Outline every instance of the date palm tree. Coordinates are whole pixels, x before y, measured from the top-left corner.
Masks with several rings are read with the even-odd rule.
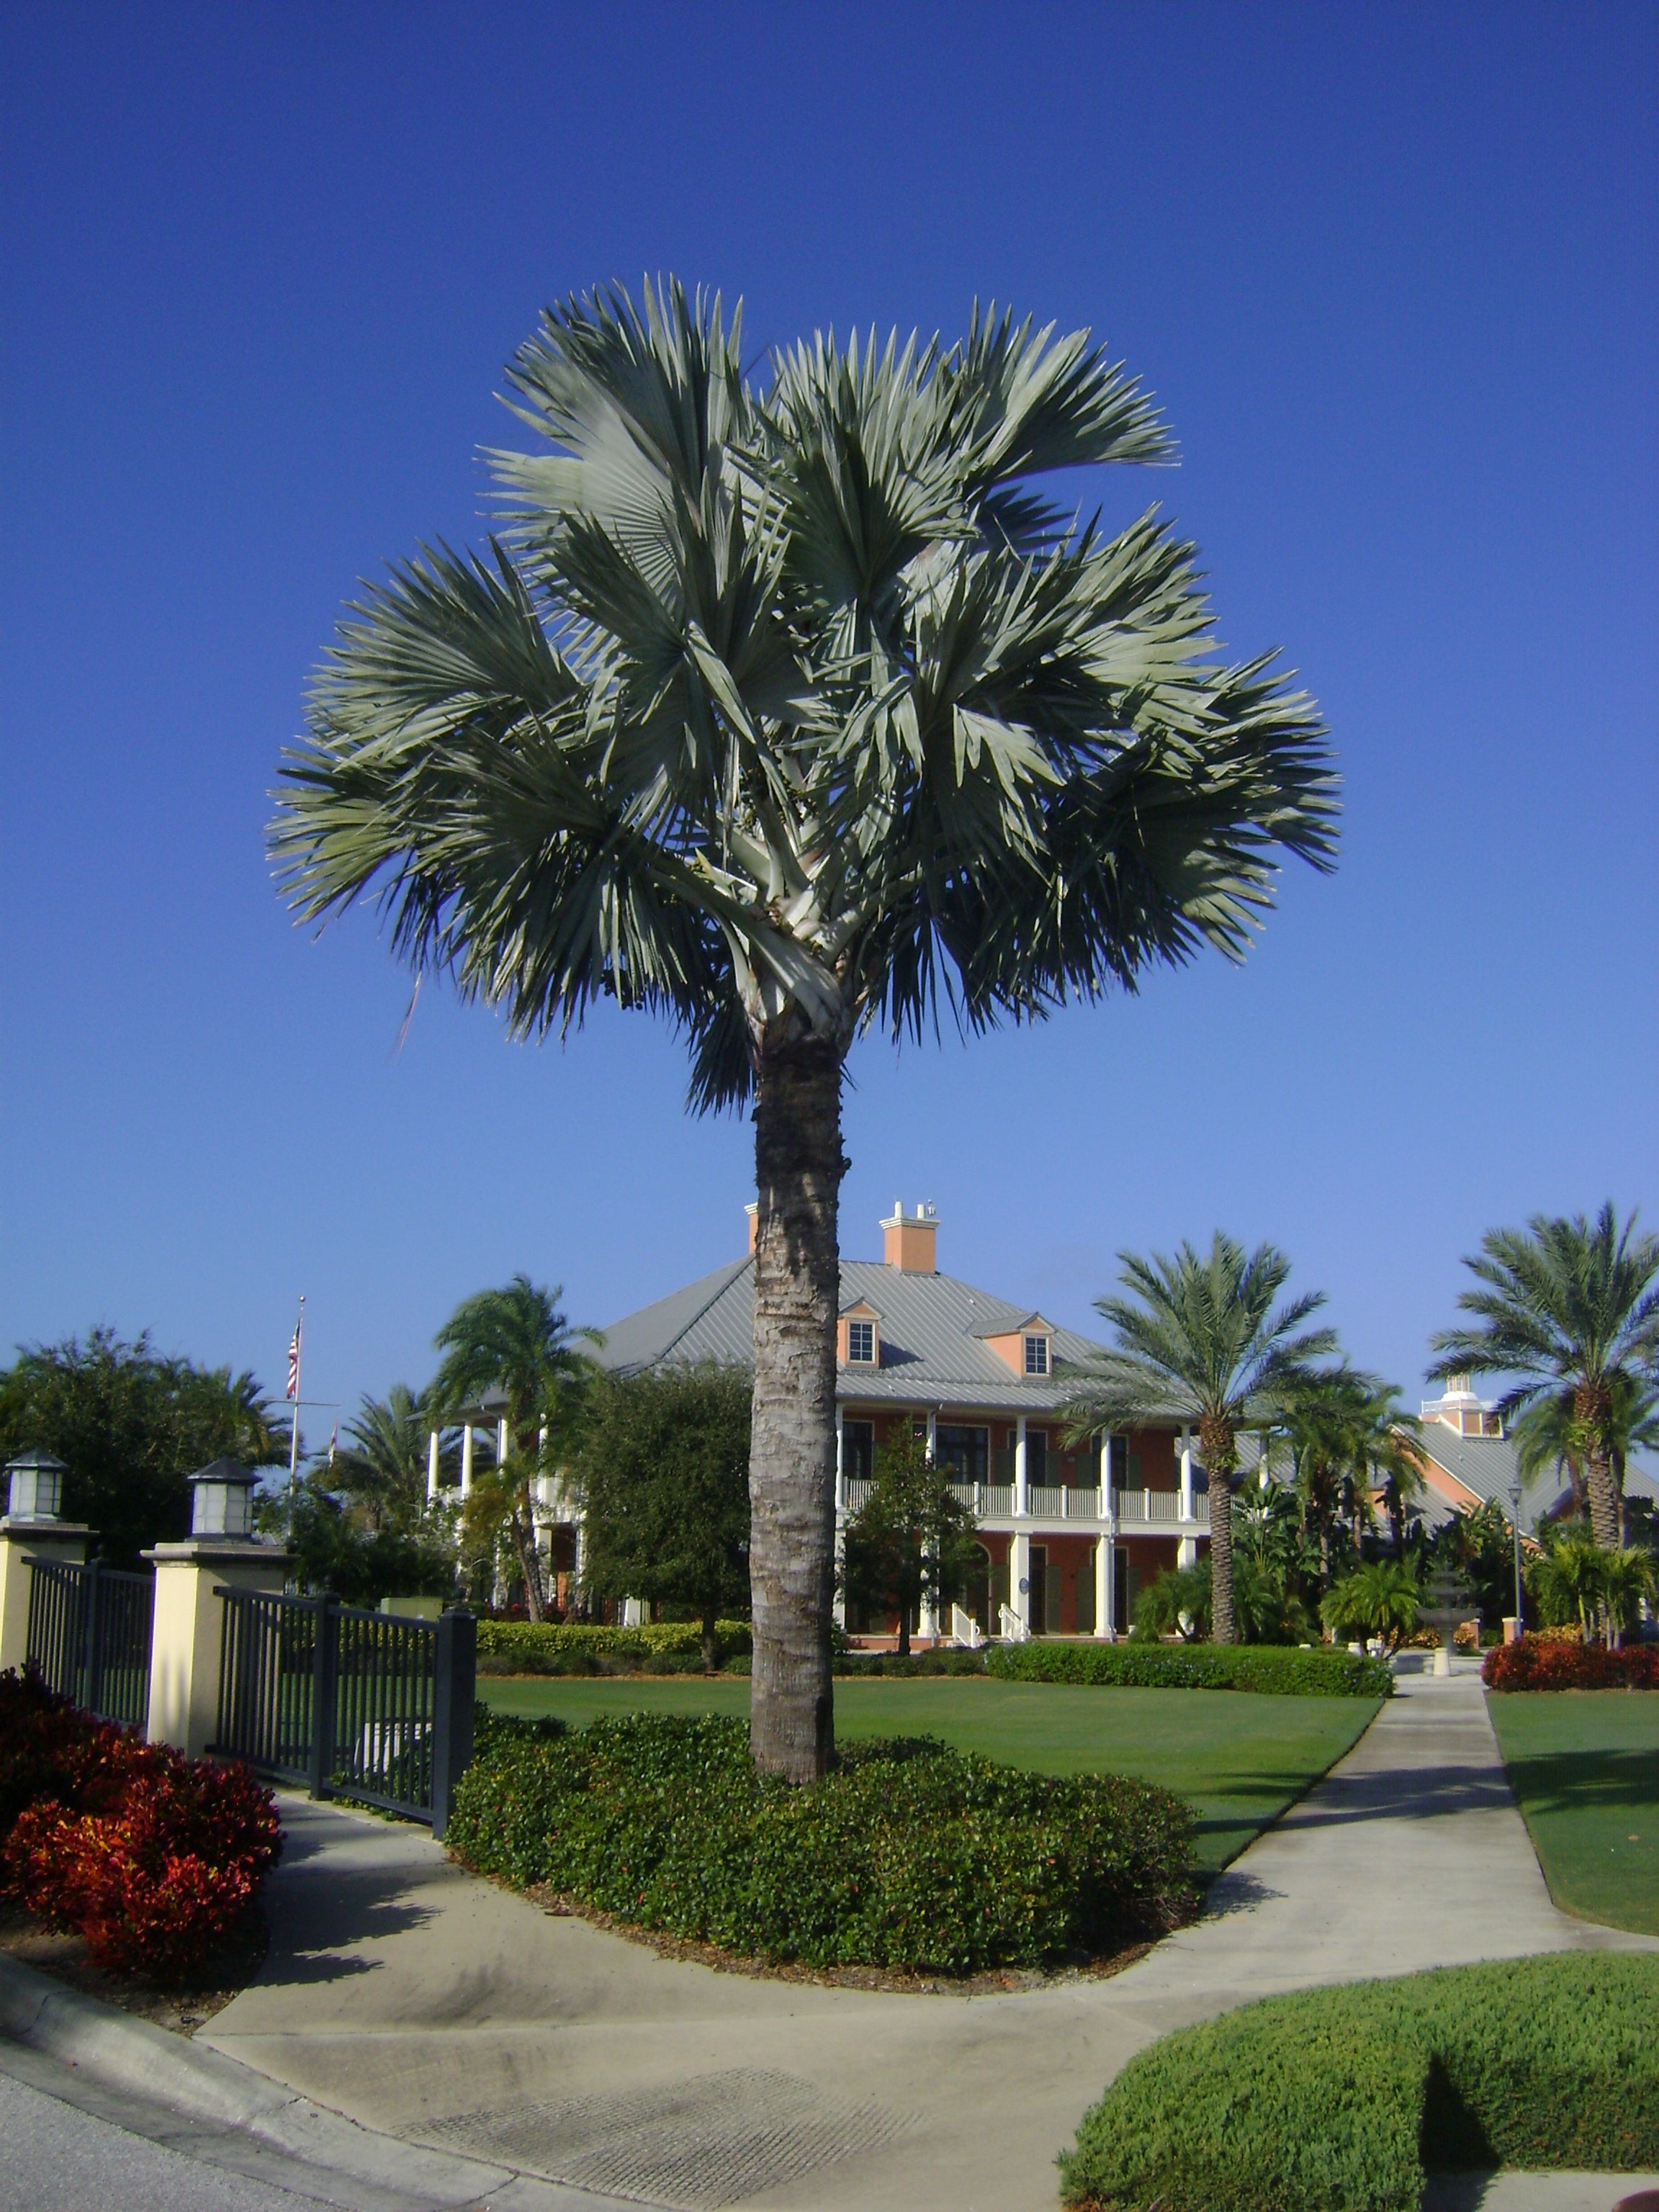
[[[1589,1437],[1576,1410],[1576,1392],[1570,1388],[1535,1400],[1514,1423],[1511,1436],[1522,1477],[1528,1482],[1548,1468],[1564,1468],[1571,1483],[1574,1510],[1582,1515],[1588,1502],[1586,1464]],[[1634,1450],[1659,1450],[1659,1393],[1630,1373],[1620,1373],[1610,1379],[1611,1409],[1607,1433],[1609,1469],[1615,1494],[1620,1545],[1626,1542],[1625,1476],[1630,1454]]]
[[[1183,1241],[1174,1257],[1120,1253],[1121,1280],[1129,1296],[1103,1295],[1094,1304],[1117,1334],[1118,1349],[1094,1363],[1070,1406],[1068,1428],[1074,1441],[1100,1431],[1174,1419],[1196,1424],[1208,1482],[1213,1636],[1220,1644],[1237,1641],[1233,1571],[1232,1513],[1239,1429],[1283,1417],[1310,1379],[1312,1363],[1336,1351],[1336,1334],[1328,1327],[1304,1330],[1302,1324],[1323,1304],[1323,1293],[1309,1293],[1275,1307],[1291,1267],[1287,1257],[1265,1243],[1251,1254],[1218,1230],[1206,1256]]]
[[[944,1006],[967,1033],[1098,996],[1209,945],[1241,958],[1286,853],[1325,869],[1334,857],[1335,783],[1318,710],[1265,658],[1219,658],[1190,547],[1152,511],[1109,533],[1043,494],[1048,471],[1171,459],[1171,443],[1148,397],[1081,331],[1065,337],[978,311],[959,343],[815,339],[774,355],[763,386],[744,378],[739,314],[672,283],[571,300],[548,312],[507,371],[515,406],[538,450],[493,453],[504,529],[477,557],[431,550],[354,607],[313,688],[307,738],[288,756],[272,851],[298,915],[316,920],[377,890],[399,956],[502,1009],[514,1035],[569,1031],[599,997],[667,1018],[689,1045],[693,1107],[752,1109],[758,1198],[754,1312],[752,1749],[761,1767],[805,1781],[831,1757],[834,1407],[843,1064],[854,1039],[871,1030],[921,1036]]]
[[[462,1303],[438,1334],[434,1345],[445,1355],[427,1394],[432,1406],[453,1418],[489,1390],[501,1393],[508,1449],[494,1474],[495,1488],[524,1580],[527,1610],[532,1621],[544,1618],[546,1605],[534,1524],[532,1478],[566,1437],[578,1403],[598,1369],[582,1346],[603,1342],[597,1331],[571,1327],[559,1306],[560,1288],[538,1287],[520,1273],[506,1287],[480,1291]]]
[[[1616,1392],[1659,1380],[1659,1237],[1638,1234],[1634,1212],[1621,1227],[1609,1200],[1591,1225],[1584,1217],[1533,1217],[1525,1230],[1494,1230],[1484,1237],[1480,1255],[1465,1259],[1479,1285],[1460,1294],[1458,1304],[1477,1324],[1439,1332],[1430,1341],[1438,1357],[1429,1372],[1435,1380],[1466,1374],[1499,1373],[1518,1378],[1499,1402],[1504,1416],[1523,1415],[1544,1401],[1571,1393],[1571,1431],[1582,1450],[1593,1539],[1604,1550],[1618,1544],[1620,1516],[1613,1462],[1616,1442]]]
[[[434,1418],[425,1400],[402,1383],[392,1384],[384,1401],[365,1395],[355,1418],[348,1425],[328,1477],[328,1487],[344,1492],[360,1508],[371,1528],[409,1527],[419,1517],[425,1503],[428,1442]]]

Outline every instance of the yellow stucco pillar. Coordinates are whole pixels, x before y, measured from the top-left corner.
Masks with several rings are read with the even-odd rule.
[[[33,1557],[63,1564],[81,1565],[86,1560],[89,1532],[88,1525],[7,1516],[0,1518],[0,1672],[10,1668],[21,1673],[27,1656],[27,1627],[33,1572],[27,1562]]]
[[[216,1737],[224,1607],[216,1592],[224,1586],[279,1595],[293,1561],[291,1554],[243,1539],[210,1536],[158,1546],[143,1555],[155,1566],[155,1583],[148,1734],[150,1741],[170,1743],[190,1757],[201,1756]]]

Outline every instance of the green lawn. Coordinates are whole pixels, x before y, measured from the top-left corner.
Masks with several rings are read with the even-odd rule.
[[[1378,1708],[1374,1701],[1191,1690],[1092,1687],[943,1678],[836,1682],[836,1724],[841,1736],[927,1735],[1006,1763],[1055,1774],[1109,1771],[1140,1777],[1187,1796],[1195,1808],[1199,1863],[1206,1872],[1220,1869],[1358,1740]],[[696,1680],[641,1676],[599,1679],[481,1679],[479,1694],[498,1711],[524,1716],[554,1714],[575,1726],[603,1714],[640,1709],[673,1713],[747,1713],[750,1684],[741,1678]]]
[[[1510,1776],[1552,1894],[1561,1908],[1589,1920],[1659,1936],[1659,1692],[1612,1691],[1491,1694],[1486,1703]]]

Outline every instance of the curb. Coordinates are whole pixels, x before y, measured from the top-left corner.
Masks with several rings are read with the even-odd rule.
[[[0,2035],[113,2095],[164,2110],[221,2135],[233,2132],[321,2174],[356,2185],[356,2202],[398,2212],[465,2212],[465,2208],[492,2203],[506,2212],[638,2212],[623,2201],[379,2134],[294,2092],[235,2060],[130,2014],[0,1955]]]

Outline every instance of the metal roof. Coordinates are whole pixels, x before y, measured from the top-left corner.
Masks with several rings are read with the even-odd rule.
[[[843,1401],[952,1405],[990,1411],[1055,1411],[1076,1387],[1080,1367],[1106,1348],[1068,1329],[1050,1329],[1052,1373],[1042,1378],[1018,1376],[983,1339],[988,1335],[1018,1332],[1030,1316],[1029,1309],[1006,1302],[948,1275],[908,1271],[882,1262],[845,1260],[841,1262],[839,1311],[865,1303],[879,1316],[878,1366],[840,1369],[836,1395]],[[623,1374],[666,1364],[752,1364],[753,1256],[749,1255],[616,1322],[605,1332],[602,1364]]]
[[[1516,1453],[1510,1438],[1464,1437],[1437,1420],[1429,1419],[1410,1439],[1423,1454],[1483,1503],[1496,1502],[1507,1521],[1511,1516],[1510,1492],[1517,1469]],[[1520,1515],[1522,1532],[1531,1532],[1540,1520],[1553,1517],[1571,1496],[1571,1486],[1565,1475],[1551,1468],[1522,1486]]]

